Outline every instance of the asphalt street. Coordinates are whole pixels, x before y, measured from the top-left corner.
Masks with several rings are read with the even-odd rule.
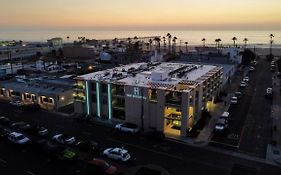
[[[117,132],[103,125],[84,123],[78,123],[72,118],[49,113],[43,111],[37,112],[19,112],[15,110],[6,102],[0,102],[0,115],[6,115],[13,121],[25,121],[31,123],[43,123],[50,131],[49,138],[53,135],[59,133],[63,133],[75,136],[79,139],[88,139],[97,141],[103,148],[114,146],[123,147],[128,150],[135,159],[132,164],[127,165],[117,162],[111,162],[119,167],[126,174],[127,170],[135,165],[148,164],[156,164],[168,170],[172,175],[201,174],[206,174],[210,175],[214,174],[219,175],[236,174],[233,172],[252,172],[257,175],[272,174],[281,174],[281,168],[257,161],[235,156],[234,154],[226,154],[224,150],[216,150],[205,148],[194,147],[171,141],[158,142],[145,139],[139,136],[128,135]],[[52,161],[29,147],[20,147],[7,141],[0,141],[0,163],[1,175],[20,174],[38,175],[53,174],[82,174],[84,167],[82,162],[76,163],[71,165]]]

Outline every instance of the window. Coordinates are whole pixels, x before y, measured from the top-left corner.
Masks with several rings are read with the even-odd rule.
[[[107,84],[103,84],[101,85],[102,91],[102,93],[107,93]]]
[[[96,100],[96,94],[92,94],[92,102],[94,102],[95,104]]]
[[[51,98],[49,98],[49,103],[53,104],[53,99]]]
[[[95,92],[96,92],[96,83],[91,83],[91,90]]]
[[[103,96],[102,101],[103,104],[107,105],[108,101],[107,96]]]

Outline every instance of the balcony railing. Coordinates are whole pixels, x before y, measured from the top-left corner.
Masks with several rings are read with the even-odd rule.
[[[168,104],[177,105],[181,105],[181,100],[176,98],[166,98],[166,103]]]
[[[84,90],[85,89],[84,85],[78,84],[74,84],[73,87],[74,89],[79,90]]]
[[[76,101],[85,102],[86,98],[83,96],[75,96],[74,99]]]

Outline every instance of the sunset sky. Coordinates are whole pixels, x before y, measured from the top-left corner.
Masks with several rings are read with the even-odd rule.
[[[0,5],[0,28],[14,28],[18,29],[31,28],[56,28],[99,29],[192,29],[258,29],[281,29],[281,0],[1,0]]]

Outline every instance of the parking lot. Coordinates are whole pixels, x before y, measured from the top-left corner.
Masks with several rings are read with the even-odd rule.
[[[35,112],[21,112],[12,108],[11,105],[5,102],[0,102],[1,114],[9,117],[12,122],[20,121],[24,121],[31,124],[36,123],[40,123],[49,129],[49,134],[46,139],[50,139],[54,134],[63,133],[76,137],[77,140],[84,139],[94,140],[99,143],[101,150],[110,147],[123,147],[129,151],[133,158],[130,164],[125,164],[120,162],[107,159],[97,154],[93,157],[101,157],[117,167],[125,174],[131,174],[132,169],[136,165],[155,164],[160,166],[167,170],[170,174],[180,175],[189,172],[189,174],[213,174],[220,175],[230,174],[237,165],[249,167],[255,170],[256,174],[263,174],[270,171],[273,174],[280,172],[280,168],[258,162],[227,154],[222,151],[209,150],[208,148],[203,148],[193,147],[183,144],[166,140],[161,142],[149,140],[138,135],[130,135],[118,132],[110,128],[103,125],[84,123],[78,123],[71,118],[48,113],[43,111]],[[85,153],[80,155],[80,160],[73,163],[52,160],[46,155],[36,151],[31,146],[22,147],[7,141],[0,141],[0,160],[1,174],[32,174],[84,174],[85,168],[85,161],[89,158],[89,154]]]

